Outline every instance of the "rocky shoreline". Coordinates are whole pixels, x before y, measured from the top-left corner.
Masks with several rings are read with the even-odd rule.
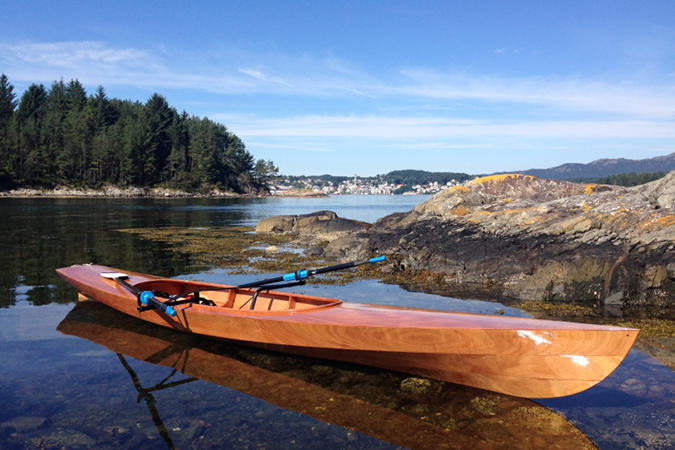
[[[258,224],[257,232],[296,234],[304,247],[321,252],[328,258],[338,260],[363,258],[376,254],[386,254],[391,262],[384,269],[392,277],[402,279],[428,279],[427,285],[420,287],[463,297],[521,301],[572,302],[593,306],[648,309],[661,317],[672,317],[675,297],[675,171],[664,178],[635,188],[601,185],[581,184],[510,174],[480,178],[441,192],[408,213],[399,213],[382,218],[372,225],[348,220],[325,211],[305,216],[284,216],[265,219]]]
[[[295,197],[299,198],[316,197],[327,197],[327,195],[309,190],[298,190],[278,191],[271,194],[241,194],[229,191],[222,191],[216,188],[191,192],[168,188],[158,187],[151,188],[106,186],[100,189],[69,187],[57,187],[53,189],[19,188],[6,191],[0,191],[0,197],[15,198],[140,198],[239,198],[262,197]]]
[[[282,197],[305,198],[320,198],[329,197],[326,194],[308,189],[288,189],[284,190],[274,190],[271,194],[272,197]]]
[[[190,192],[167,188],[159,187],[148,188],[138,187],[128,187],[106,186],[100,189],[69,187],[57,187],[53,189],[19,188],[7,191],[0,192],[0,197],[21,198],[49,197],[56,198],[140,198],[144,197],[157,198],[216,198],[247,197],[252,195],[247,195],[213,189],[197,192]]]

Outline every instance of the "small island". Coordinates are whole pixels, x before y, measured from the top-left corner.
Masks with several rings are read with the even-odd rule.
[[[272,161],[255,160],[241,139],[224,126],[209,119],[178,112],[160,95],[155,93],[144,103],[108,98],[102,85],[90,96],[78,80],[55,81],[48,90],[41,84],[31,84],[18,101],[12,85],[4,73],[0,78],[0,189],[6,191],[15,190],[15,195],[96,196],[183,196],[187,194],[215,196],[232,195],[256,195],[268,192],[268,180],[279,171]]]

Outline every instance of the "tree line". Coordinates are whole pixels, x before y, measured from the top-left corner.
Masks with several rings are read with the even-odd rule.
[[[429,184],[434,182],[443,185],[451,181],[463,182],[473,178],[471,175],[465,173],[445,172],[429,172],[421,170],[396,170],[383,175],[384,181],[394,184],[400,184],[408,186]]]
[[[41,84],[31,84],[18,101],[12,85],[3,73],[0,77],[0,187],[54,187],[60,185],[98,187],[107,184],[122,186],[153,186],[162,185],[188,190],[197,190],[207,187],[215,187],[242,193],[266,191],[268,181],[279,172],[273,161],[257,160],[247,151],[244,142],[224,126],[208,119],[177,112],[161,95],[155,93],[144,103],[108,98],[102,85],[90,96],[78,80],[55,81],[48,90]]]
[[[668,172],[663,171],[661,172],[643,172],[637,173],[633,172],[613,175],[603,177],[585,178],[578,178],[567,180],[570,181],[603,184],[618,185],[628,187],[644,184],[664,177]]]

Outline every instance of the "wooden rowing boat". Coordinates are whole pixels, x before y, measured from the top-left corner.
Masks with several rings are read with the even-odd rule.
[[[166,377],[160,372],[156,374],[161,383],[144,388],[139,394],[149,408],[154,403],[147,397],[154,392],[199,379],[230,388],[283,408],[310,416],[318,420],[351,429],[406,448],[440,448],[549,447],[587,449],[596,448],[578,429],[563,417],[527,399],[506,397],[498,398],[490,393],[447,383],[435,384],[433,388],[413,392],[400,388],[407,375],[396,376],[390,372],[376,374],[364,367],[291,356],[207,339],[195,339],[193,335],[177,332],[129,317],[95,301],[84,301],[77,304],[56,328],[62,333],[86,339],[115,352],[128,370],[130,365],[124,362],[124,355],[139,361],[174,369],[191,378],[179,380],[179,374],[172,372],[176,378]],[[510,419],[497,421],[467,406],[477,400],[492,402],[491,414]],[[525,410],[537,411],[536,415],[517,413]],[[159,428],[160,435],[168,431],[165,426]],[[139,388],[139,378],[134,376],[134,384]],[[150,411],[154,417],[159,417],[159,411]]]
[[[344,361],[420,375],[521,397],[544,398],[569,395],[588,389],[605,378],[621,363],[637,337],[639,330],[599,325],[370,305],[278,291],[163,278],[131,272],[124,272],[125,282],[104,275],[119,273],[118,269],[96,265],[76,265],[56,270],[58,275],[77,289],[83,299],[94,299],[133,317],[178,330],[307,356]],[[151,309],[141,304],[141,293],[154,293],[163,308]],[[161,299],[182,299],[171,303]]]

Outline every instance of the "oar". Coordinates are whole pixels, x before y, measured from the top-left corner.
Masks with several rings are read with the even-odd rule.
[[[366,264],[371,264],[380,262],[385,260],[386,256],[378,256],[366,260],[358,261],[354,261],[326,267],[308,270],[299,270],[295,272],[272,278],[265,279],[236,286],[234,288],[240,288],[263,287],[272,283],[285,282],[301,281],[310,276],[335,271],[341,270]],[[207,291],[228,290],[233,288],[209,288],[205,288],[197,289],[170,296],[171,300],[182,298],[192,294],[207,290]],[[295,286],[297,284],[291,283],[287,285],[268,286],[268,288],[279,288]]]
[[[132,293],[137,296],[139,303],[145,306],[148,306],[161,311],[171,316],[176,316],[176,312],[174,308],[161,302],[162,301],[157,300],[153,292],[149,291],[142,291],[129,283],[124,279],[129,278],[127,274],[115,272],[117,273],[101,273],[101,277],[111,279],[119,283],[120,284]]]
[[[385,260],[386,256],[380,256],[360,261],[355,261],[316,269],[306,270],[300,270],[277,277],[262,280],[248,283],[237,286],[237,288],[246,288],[262,286],[273,283],[285,281],[299,281],[310,276],[335,271],[337,271],[366,264],[371,264],[380,262]]]

